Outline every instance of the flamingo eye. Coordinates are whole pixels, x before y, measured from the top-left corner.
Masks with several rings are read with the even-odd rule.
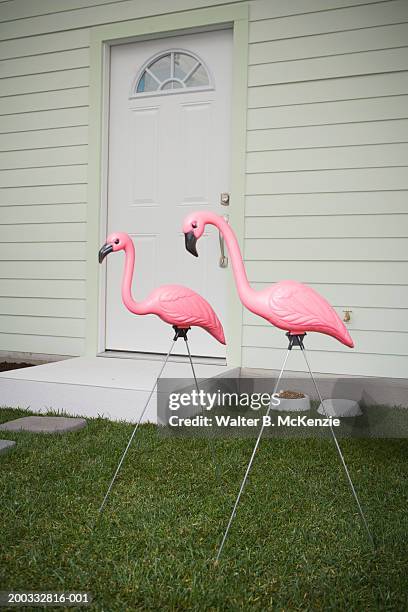
[[[115,239],[114,243],[117,244],[119,244],[120,240],[118,239],[119,238]]]
[[[191,226],[192,226],[193,229],[196,229],[198,226],[197,222],[192,222]]]

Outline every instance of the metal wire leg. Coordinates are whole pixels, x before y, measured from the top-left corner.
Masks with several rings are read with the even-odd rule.
[[[175,340],[174,339],[164,361],[161,369],[159,374],[149,395],[145,405],[141,413],[134,429],[131,435],[127,445],[118,465],[104,498],[102,503],[99,509],[99,514],[101,514],[103,510],[111,490],[129,449],[144,415],[155,390],[157,385],[158,381],[162,374],[175,344]]]
[[[220,482],[220,478],[219,469],[214,442],[211,438],[209,445],[211,449],[216,476],[219,484]],[[195,383],[196,389],[199,395],[200,391],[191,354],[187,337],[185,337],[185,340],[192,371]],[[201,412],[204,413],[204,407],[202,407]]]
[[[186,335],[185,339],[188,355],[191,367],[194,379],[196,388],[198,393],[199,393],[199,388],[198,383],[192,358],[190,350],[188,340]]]
[[[329,420],[330,431],[336,448],[350,486],[353,495],[357,505],[362,521],[364,525],[370,542],[373,547],[375,547],[374,540],[370,530],[356,491],[341,449],[332,425]],[[301,347],[307,367],[311,377],[322,407],[326,417],[328,417],[324,403],[319,389],[308,360],[305,349]]]
[[[265,421],[264,418],[259,433],[250,459],[238,494],[226,529],[216,557],[216,562],[218,562],[224,545],[228,535],[229,530],[235,515],[243,491],[259,444],[265,427]],[[288,349],[281,369],[272,394],[273,396],[276,392],[285,368],[290,351]],[[272,403],[270,403],[267,410],[265,417],[268,417],[271,409]]]

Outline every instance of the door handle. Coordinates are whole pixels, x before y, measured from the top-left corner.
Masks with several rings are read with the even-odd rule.
[[[228,266],[228,258],[225,254],[225,243],[224,238],[221,232],[219,232],[219,242],[220,250],[219,267],[222,268],[227,268]],[[224,219],[228,224],[229,220],[229,216],[225,214]]]

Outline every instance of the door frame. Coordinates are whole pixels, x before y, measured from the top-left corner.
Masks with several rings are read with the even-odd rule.
[[[166,37],[173,35],[190,34],[229,27],[233,30],[232,68],[231,123],[230,159],[231,179],[230,189],[232,205],[228,213],[239,243],[242,249],[244,237],[246,128],[247,98],[248,36],[249,9],[247,1],[230,5],[198,9],[122,22],[91,28],[90,33],[89,145],[87,223],[87,265],[86,298],[87,304],[85,350],[87,355],[93,355],[105,351],[105,308],[106,274],[105,266],[100,266],[97,261],[97,252],[106,236],[107,206],[108,146],[110,58],[110,47],[114,45]],[[236,292],[234,280],[230,271],[227,282],[227,322],[226,329],[228,366],[236,367],[241,365],[242,343],[242,306]]]

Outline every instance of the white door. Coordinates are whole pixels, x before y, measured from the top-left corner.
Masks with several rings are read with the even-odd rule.
[[[198,244],[199,258],[192,257],[185,249],[181,229],[184,216],[197,209],[210,209],[221,214],[229,210],[220,204],[220,193],[229,191],[229,166],[232,34],[230,29],[113,46],[111,53],[107,232],[124,231],[132,236],[137,251],[133,285],[133,295],[136,300],[144,300],[155,287],[164,284],[181,284],[192,288],[208,300],[225,326],[226,320],[226,279],[228,271],[219,267],[220,249],[218,235],[212,227]],[[153,315],[139,316],[128,313],[121,301],[121,284],[124,261],[124,252],[107,257],[106,310],[106,349],[158,353],[167,353],[172,335],[171,327]],[[195,328],[190,332],[191,348],[195,355],[224,357],[226,349],[203,330]],[[179,340],[176,352],[185,353],[185,348]]]

